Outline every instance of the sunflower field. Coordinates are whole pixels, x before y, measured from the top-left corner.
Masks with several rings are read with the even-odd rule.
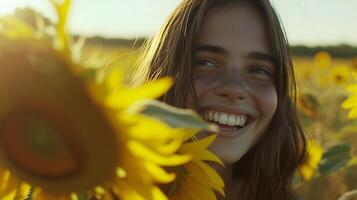
[[[208,130],[214,132],[217,128],[205,122],[195,112],[174,108],[155,100],[168,90],[172,84],[170,77],[146,84],[133,87],[129,85],[132,70],[140,54],[136,48],[118,47],[86,44],[86,39],[82,37],[73,38],[68,35],[67,25],[68,21],[67,16],[71,1],[65,0],[61,2],[50,0],[59,20],[52,26],[38,18],[34,27],[24,21],[10,16],[0,17],[0,200],[86,200],[90,199],[117,200],[167,200],[203,199],[216,200],[215,192],[224,195],[224,182],[207,161],[223,164],[219,158],[206,149],[215,140],[215,134],[199,139],[194,136],[201,130]],[[342,200],[357,199],[357,53],[355,58],[334,58],[327,52],[318,52],[312,57],[293,57],[296,78],[298,85],[298,106],[300,118],[308,138],[308,158],[295,174],[294,186],[303,199],[337,199]]]

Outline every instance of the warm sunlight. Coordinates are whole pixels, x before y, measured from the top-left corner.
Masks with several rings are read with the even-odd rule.
[[[0,0],[0,15],[6,15],[12,13],[16,8],[21,6],[22,8],[23,2],[22,0]]]
[[[0,200],[239,200],[264,199],[325,200],[357,200],[357,21],[357,0],[102,0],[0,0]]]

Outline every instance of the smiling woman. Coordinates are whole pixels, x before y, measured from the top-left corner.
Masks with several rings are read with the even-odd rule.
[[[295,100],[295,80],[287,43],[277,15],[268,0],[184,0],[176,9],[156,37],[148,43],[139,69],[133,82],[143,82],[153,80],[165,76],[174,77],[176,82],[173,87],[161,100],[167,103],[180,107],[192,109],[201,114],[203,118],[219,127],[217,138],[209,148],[222,159],[225,164],[225,168],[214,166],[224,179],[226,198],[217,194],[218,199],[238,200],[245,199],[266,199],[283,200],[296,198],[291,188],[292,176],[299,165],[304,159],[306,152],[306,143],[305,138],[296,115]],[[193,194],[199,191],[192,191],[187,194],[187,199],[195,199]],[[201,132],[199,138],[211,133]]]

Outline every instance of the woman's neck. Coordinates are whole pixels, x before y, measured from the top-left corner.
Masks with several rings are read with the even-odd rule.
[[[222,178],[224,182],[225,186],[225,190],[224,188],[225,194],[227,196],[223,197],[222,195],[218,194],[218,196],[217,200],[236,200],[238,195],[239,185],[239,181],[234,179],[233,178],[233,164],[229,164],[225,163],[225,167],[219,166],[220,165],[215,165],[213,166]]]

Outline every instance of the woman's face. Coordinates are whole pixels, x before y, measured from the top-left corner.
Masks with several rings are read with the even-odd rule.
[[[249,149],[253,147],[265,132],[276,110],[277,104],[277,92],[274,85],[275,67],[264,21],[256,10],[246,5],[241,4],[237,5],[229,5],[208,9],[200,31],[196,52],[196,62],[194,66],[194,84],[196,91],[199,108],[198,112],[208,121],[219,125],[218,138],[209,148],[225,162],[230,163],[238,161]],[[194,109],[192,97],[187,99],[187,107]]]

